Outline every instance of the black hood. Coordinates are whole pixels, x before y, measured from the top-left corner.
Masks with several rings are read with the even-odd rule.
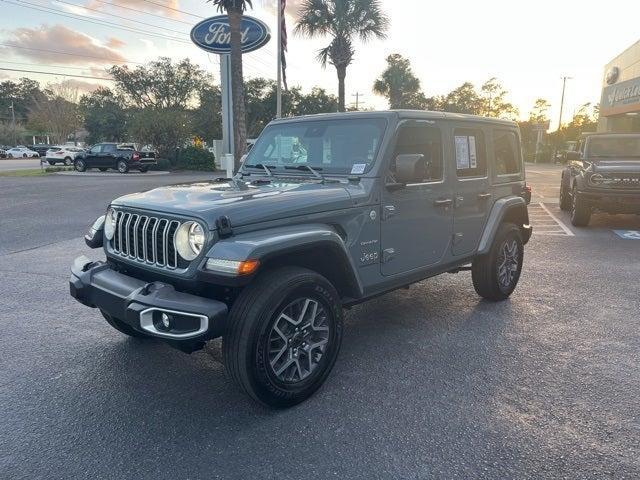
[[[202,218],[213,230],[217,218],[223,215],[230,217],[232,226],[236,227],[254,223],[345,208],[352,206],[351,196],[342,183],[324,183],[305,181],[293,181],[274,179],[271,183],[253,184],[241,181],[235,182],[201,182],[160,187],[149,191],[126,195],[115,200],[112,205]]]

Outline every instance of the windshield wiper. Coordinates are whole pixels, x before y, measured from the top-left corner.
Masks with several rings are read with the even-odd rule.
[[[324,181],[325,180],[324,176],[317,170],[322,170],[322,168],[320,167],[316,167],[316,169],[313,168],[307,164],[299,164],[301,165],[293,166],[286,166],[283,168],[290,170],[305,170],[310,172],[317,178]]]
[[[271,177],[273,175],[270,169],[272,168],[276,168],[275,166],[271,165],[267,165],[260,163],[256,163],[258,164],[250,165],[244,165],[244,167],[250,168],[263,169],[267,175],[267,176]]]

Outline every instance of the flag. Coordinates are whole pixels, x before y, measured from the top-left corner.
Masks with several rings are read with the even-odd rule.
[[[287,46],[288,42],[287,37],[286,23],[285,16],[286,0],[280,0],[280,12],[281,24],[279,27],[281,30],[281,42],[280,49],[281,55],[282,77],[284,88],[286,90],[288,90],[286,75],[286,58]]]

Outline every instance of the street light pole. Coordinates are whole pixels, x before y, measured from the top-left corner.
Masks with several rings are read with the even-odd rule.
[[[16,139],[16,134],[15,115],[14,104],[12,100],[10,107],[9,107],[11,111],[12,115],[12,131],[13,143],[14,147],[17,144]]]
[[[563,83],[560,110],[559,119],[558,132],[561,128],[562,122],[563,109],[565,93],[566,83],[567,80],[572,79],[572,77],[564,76],[562,77]]]

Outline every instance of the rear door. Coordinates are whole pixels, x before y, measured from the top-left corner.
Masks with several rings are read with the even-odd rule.
[[[100,154],[100,162],[102,167],[116,168],[116,163],[117,146],[113,144],[104,144],[102,150]]]
[[[395,159],[399,154],[423,154],[425,162],[424,177],[420,182],[409,184],[402,188],[383,190],[382,207],[381,238],[382,261],[381,273],[386,276],[398,274],[440,263],[449,256],[452,221],[452,203],[451,188],[445,173],[443,149],[443,133],[441,128],[432,121],[407,121],[400,124],[389,171],[387,175],[390,184],[394,181]]]
[[[478,124],[466,124],[453,129],[453,160],[455,164],[454,212],[452,250],[454,256],[460,256],[472,253],[478,245],[488,213],[492,204],[492,197],[488,172],[487,132]]]

